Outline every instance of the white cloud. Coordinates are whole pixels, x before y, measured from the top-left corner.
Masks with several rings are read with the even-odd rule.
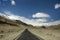
[[[43,23],[49,21],[46,19],[34,19],[38,22]]]
[[[58,4],[55,4],[55,9],[56,9],[60,8],[60,4],[56,3]]]
[[[45,22],[44,23],[48,21],[48,18],[49,20],[51,16],[45,13],[41,12],[37,13],[32,15],[33,18],[37,18],[38,19],[34,19],[38,22],[43,22],[41,23]]]
[[[14,15],[10,15],[9,17],[8,15],[9,19],[14,20],[19,20],[19,17]]]
[[[15,15],[9,11],[5,11],[3,12],[7,15],[12,15],[10,16]]]
[[[60,24],[60,20],[58,20],[56,21],[50,22],[47,24],[52,25],[56,25]]]
[[[52,22],[46,22],[45,21],[48,19],[38,19],[34,20],[36,19],[29,19],[25,17],[12,14],[10,14],[12,12],[8,13],[8,14],[9,15],[5,16],[12,20],[19,20],[27,24],[30,24],[34,26],[44,26],[42,25],[47,26],[60,24],[60,20]],[[42,22],[39,22],[40,21],[42,21]],[[44,22],[46,23],[43,23],[44,20]],[[6,11],[5,13],[7,13]],[[1,15],[1,14],[0,13],[0,15]],[[38,20],[40,20],[38,21],[37,20]]]
[[[1,13],[0,12],[0,16],[7,16],[5,14]]]
[[[16,4],[14,0],[11,0],[11,4],[13,5],[17,5]]]
[[[6,15],[2,13],[0,13],[0,16],[2,16],[8,19],[7,15]]]
[[[41,12],[39,13],[33,14],[32,17],[35,18],[45,17],[49,17],[51,16],[45,13]]]

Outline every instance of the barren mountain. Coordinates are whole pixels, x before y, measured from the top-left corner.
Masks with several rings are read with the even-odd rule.
[[[11,20],[7,18],[5,16],[0,16],[0,40],[14,40],[16,37],[20,36],[20,37],[22,37],[23,39],[25,38],[26,39],[25,37],[27,35],[27,36],[31,36],[31,34],[30,33],[31,32],[33,35],[37,35],[40,38],[44,39],[44,40],[60,40],[60,25],[53,25],[53,26],[50,26],[46,28],[45,26],[42,26],[42,27],[34,27],[34,26],[26,24],[27,24],[19,20]],[[23,32],[25,29],[28,29],[30,32]],[[26,34],[25,36],[23,34]],[[35,40],[38,40],[35,38]],[[31,37],[34,38],[33,36]],[[19,40],[20,38],[18,39]],[[21,35],[22,34],[22,35]],[[23,37],[24,37],[24,38]],[[28,37],[29,38],[29,37]],[[22,40],[22,39],[21,40]],[[31,39],[30,40],[31,40]]]

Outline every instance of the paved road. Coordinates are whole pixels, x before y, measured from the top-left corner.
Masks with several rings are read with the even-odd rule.
[[[41,38],[39,38],[30,32],[26,29],[21,35],[18,39],[15,40],[44,40]]]

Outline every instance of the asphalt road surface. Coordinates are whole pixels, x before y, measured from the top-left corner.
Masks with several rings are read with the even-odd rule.
[[[21,35],[22,36],[18,37],[19,38],[15,40],[44,40],[42,38],[38,38],[37,36],[33,34],[29,31],[28,30],[27,28]]]

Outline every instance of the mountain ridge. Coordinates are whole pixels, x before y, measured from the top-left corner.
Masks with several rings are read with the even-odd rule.
[[[5,24],[6,22],[6,24],[18,26],[21,25],[33,27],[38,27],[39,29],[39,27],[43,28],[43,26],[35,26],[28,24],[25,23],[19,20],[12,20],[5,16],[1,15],[0,16],[0,24]],[[51,28],[51,27],[56,29],[56,28],[60,28],[60,24],[56,25],[52,25],[47,27],[48,26],[44,26],[44,27]],[[59,27],[57,27],[57,26],[58,26]]]

